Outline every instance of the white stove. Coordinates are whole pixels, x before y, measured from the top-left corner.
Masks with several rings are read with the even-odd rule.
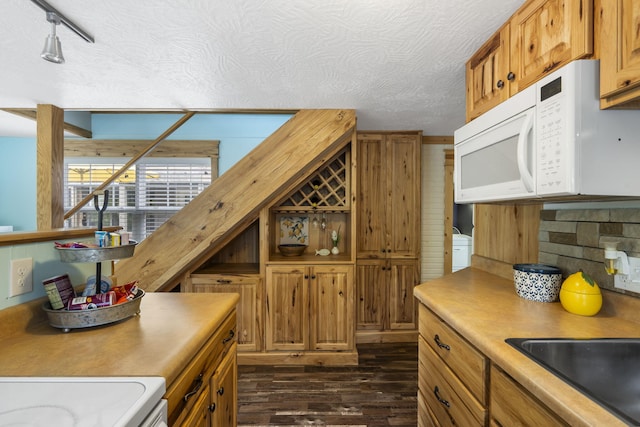
[[[166,401],[161,399],[166,390],[165,380],[161,377],[0,377],[0,427],[16,426],[35,427],[111,427],[166,426],[167,420]]]

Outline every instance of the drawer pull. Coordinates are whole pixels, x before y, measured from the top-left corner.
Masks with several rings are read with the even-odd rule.
[[[447,400],[442,399],[439,394],[439,390],[437,386],[435,386],[434,390],[434,394],[436,398],[440,403],[448,408],[450,408],[451,405],[450,404]]]
[[[198,392],[203,383],[203,374],[201,373],[194,381],[192,390],[183,396],[183,401],[186,402],[193,396]]]
[[[228,284],[232,283],[232,281],[228,279],[217,279],[217,283],[222,284]]]
[[[220,387],[217,391],[217,394],[221,396],[224,394],[224,387]]]
[[[450,346],[441,342],[439,337],[437,334],[434,336],[434,340],[438,346],[439,347],[444,349],[448,351],[450,350]]]
[[[224,344],[225,344],[231,340],[232,340],[235,335],[235,333],[232,329],[231,331],[230,329],[228,337],[224,338],[222,342]]]

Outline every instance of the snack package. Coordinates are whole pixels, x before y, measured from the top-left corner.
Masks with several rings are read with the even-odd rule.
[[[43,280],[43,285],[49,299],[51,306],[54,310],[59,310],[67,307],[69,301],[76,296],[68,274],[57,276]]]
[[[67,307],[68,310],[89,310],[114,305],[115,301],[115,292],[111,291],[103,294],[98,294],[90,296],[84,296],[76,297],[70,300]]]

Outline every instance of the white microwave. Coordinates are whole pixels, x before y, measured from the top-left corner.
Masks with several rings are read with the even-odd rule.
[[[595,60],[576,60],[564,66],[455,131],[454,136],[454,178],[456,203],[489,202],[541,198],[551,200],[569,196],[628,197],[640,197],[640,110],[599,110],[599,62]]]

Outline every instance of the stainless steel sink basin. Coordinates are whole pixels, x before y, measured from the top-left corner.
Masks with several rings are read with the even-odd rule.
[[[635,425],[640,425],[640,338],[624,339],[617,338],[599,339],[553,339],[509,338],[506,342],[578,389],[592,399],[611,411],[626,422]]]

